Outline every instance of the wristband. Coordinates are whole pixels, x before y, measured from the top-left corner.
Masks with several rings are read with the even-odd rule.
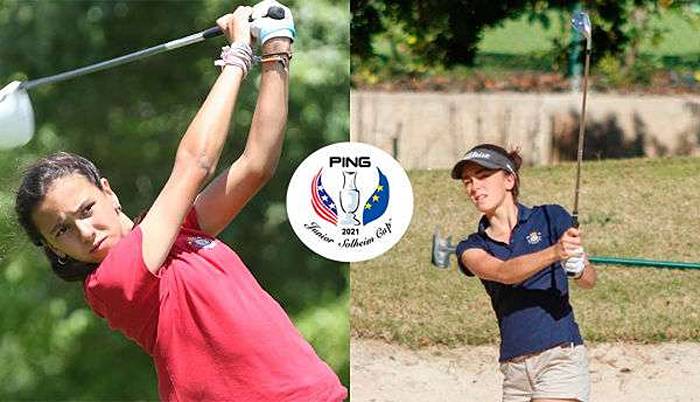
[[[275,53],[264,54],[260,58],[260,63],[273,62],[279,62],[282,66],[285,72],[288,72],[289,62],[292,58],[292,53],[286,52],[279,52]]]

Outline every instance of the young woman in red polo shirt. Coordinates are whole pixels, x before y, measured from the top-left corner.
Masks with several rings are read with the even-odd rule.
[[[273,174],[280,155],[287,115],[288,67],[294,30],[290,10],[269,0],[260,7],[281,6],[286,12],[283,20],[269,18],[250,7],[240,7],[216,21],[232,44],[222,52],[222,72],[179,144],[171,176],[144,218],[136,224],[122,212],[118,198],[90,160],[67,153],[57,153],[41,160],[27,171],[17,195],[16,208],[20,221],[34,243],[43,248],[55,273],[64,279],[83,281],[86,300],[95,313],[106,319],[111,328],[124,333],[152,356],[157,370],[160,398],[167,401],[341,401],[348,395],[335,374],[317,355],[296,329],[280,306],[262,289],[236,254],[216,237]],[[252,62],[250,14],[259,14],[252,25],[262,50],[260,91],[245,149],[240,158],[200,191],[214,172],[226,138],[239,89]]]

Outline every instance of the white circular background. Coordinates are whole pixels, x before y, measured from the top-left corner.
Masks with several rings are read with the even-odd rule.
[[[286,201],[287,216],[294,231],[301,241],[314,252],[329,259],[342,262],[358,262],[376,257],[387,251],[399,241],[409,226],[413,211],[413,194],[411,184],[403,168],[389,154],[378,148],[367,144],[354,142],[342,142],[326,146],[309,155],[299,166],[293,175],[288,187]],[[314,211],[311,201],[311,184],[318,170],[323,169],[322,184],[337,206],[338,222],[343,214],[340,204],[340,191],[343,185],[343,171],[352,170],[357,171],[357,188],[360,192],[360,206],[355,214],[361,221],[364,202],[372,195],[378,183],[377,166],[383,173],[389,182],[389,201],[387,209],[382,216],[366,225],[352,226],[335,225],[320,218]],[[332,156],[355,158],[368,155],[371,167],[329,167],[329,159]],[[374,242],[362,246],[349,248],[338,246],[346,239],[352,240],[354,237],[360,241],[372,237]],[[317,229],[333,242],[326,241],[305,226],[313,222],[319,225]],[[388,221],[391,225],[391,232],[378,237],[377,232],[386,227]],[[343,228],[358,228],[359,235],[343,234]]]

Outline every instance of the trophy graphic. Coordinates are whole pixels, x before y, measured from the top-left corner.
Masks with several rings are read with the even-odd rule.
[[[355,215],[356,211],[358,210],[360,193],[356,186],[356,181],[357,171],[343,171],[343,186],[340,192],[340,205],[344,215],[340,220],[339,224],[347,226],[357,226],[361,224]]]

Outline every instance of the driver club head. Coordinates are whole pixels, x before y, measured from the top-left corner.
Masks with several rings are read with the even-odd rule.
[[[449,268],[450,264],[450,255],[455,252],[455,247],[451,243],[452,237],[442,238],[439,232],[439,228],[436,228],[432,240],[432,254],[431,263],[438,268]]]
[[[575,30],[583,35],[589,42],[591,39],[591,24],[590,19],[587,13],[583,11],[576,11],[571,20],[571,24]]]
[[[4,149],[16,147],[24,145],[32,138],[34,131],[34,114],[30,99],[25,89],[21,87],[21,81],[14,81],[0,90],[0,148]]]

